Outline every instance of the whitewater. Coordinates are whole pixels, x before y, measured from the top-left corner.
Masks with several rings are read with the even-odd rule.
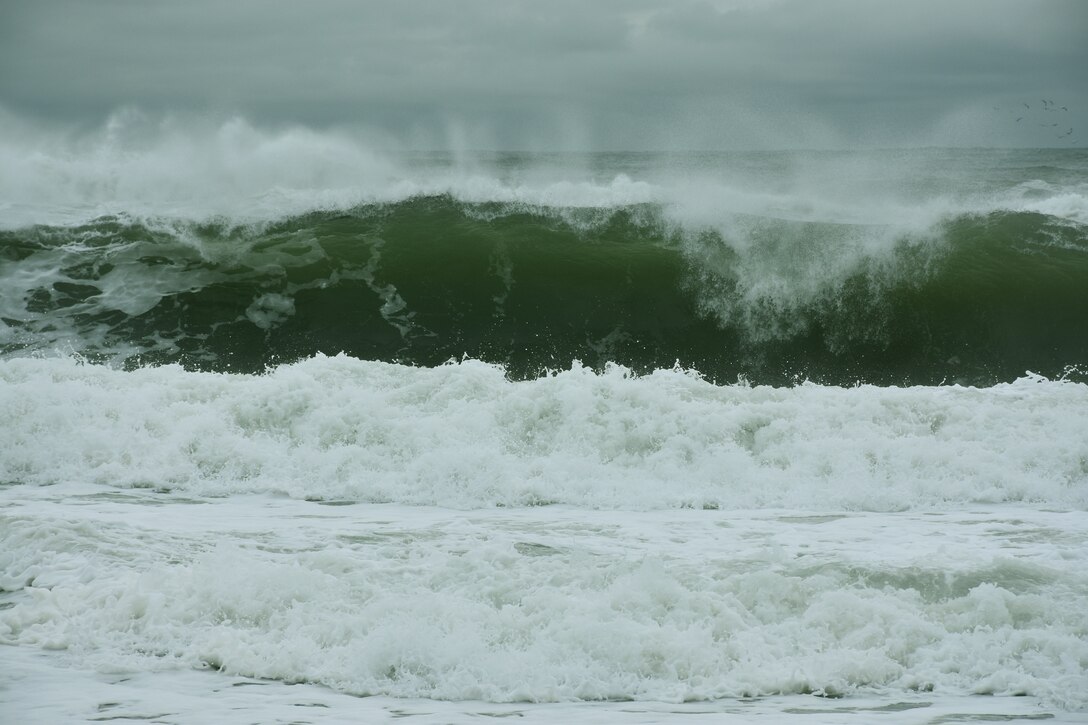
[[[1088,722],[1088,159],[1086,151],[952,149],[694,154],[407,153],[390,151],[344,131],[256,128],[242,120],[154,119],[122,112],[101,128],[75,134],[0,117],[0,717],[30,724],[121,719],[161,722],[479,722],[481,717],[515,717],[524,722],[657,722],[942,723],[1025,720]]]

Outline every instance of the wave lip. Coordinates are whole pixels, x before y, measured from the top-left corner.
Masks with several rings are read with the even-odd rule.
[[[349,133],[296,127],[272,131],[258,129],[239,117],[218,123],[166,117],[156,122],[135,112],[116,114],[101,130],[81,137],[40,131],[10,116],[0,117],[0,195],[0,228],[17,229],[32,225],[82,225],[104,216],[128,215],[140,220],[164,219],[206,223],[220,218],[239,224],[268,222],[321,210],[347,210],[359,205],[403,202],[414,197],[446,194],[469,203],[493,202],[542,207],[614,207],[657,200],[656,187],[621,173],[601,174],[568,169],[539,172],[510,156],[480,165],[440,154],[433,158],[384,152]]]
[[[500,203],[552,208],[619,208],[636,204],[663,204],[681,225],[718,225],[739,214],[823,222],[885,224],[925,228],[944,216],[1000,210],[1041,212],[1084,224],[1088,207],[1084,178],[1088,155],[1074,150],[993,151],[982,158],[973,150],[927,149],[856,152],[642,153],[617,154],[429,153],[394,151],[355,132],[297,127],[264,129],[241,118],[213,119],[166,115],[153,117],[131,109],[116,113],[100,128],[81,133],[44,129],[7,113],[0,116],[0,227],[11,229],[34,225],[84,224],[100,216],[126,214],[142,219],[163,218],[202,222],[221,217],[238,223],[269,222],[318,210],[345,210],[361,204],[398,203],[415,197],[446,194],[464,203]]]

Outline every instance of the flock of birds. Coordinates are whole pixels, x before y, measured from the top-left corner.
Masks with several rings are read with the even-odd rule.
[[[1042,111],[1046,113],[1068,113],[1069,109],[1065,106],[1058,106],[1053,100],[1041,99]],[[1032,106],[1026,102],[1020,102],[1025,111],[1020,111],[1018,107],[1006,109],[1009,114],[1019,111],[1020,115],[1014,120],[1018,125],[1028,117],[1024,113],[1032,111]],[[1055,138],[1059,140],[1069,139],[1070,145],[1078,145],[1080,140],[1068,138],[1074,134],[1074,128],[1070,127],[1063,133],[1057,132]],[[1051,129],[1060,129],[1067,124],[1058,121],[1049,123],[1038,123],[1039,127]],[[994,111],[1002,111],[1002,107],[994,106]],[[1032,120],[1038,120],[1038,116]]]

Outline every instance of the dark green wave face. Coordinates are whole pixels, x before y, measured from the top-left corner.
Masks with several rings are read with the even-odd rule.
[[[80,226],[38,227],[0,233],[2,355],[71,352],[130,365],[174,363],[217,371],[255,371],[322,352],[427,366],[466,356],[504,364],[512,377],[530,377],[580,361],[597,367],[613,361],[641,372],[680,364],[715,380],[783,384],[808,379],[825,383],[935,384],[942,381],[987,384],[1033,372],[1056,377],[1088,362],[1088,227],[1039,213],[1006,211],[954,216],[920,234],[881,226],[801,222],[742,215],[714,228],[675,224],[661,206],[650,204],[601,209],[534,207],[456,201],[448,196],[429,196],[335,212],[316,212],[261,226],[164,224],[108,216]]]

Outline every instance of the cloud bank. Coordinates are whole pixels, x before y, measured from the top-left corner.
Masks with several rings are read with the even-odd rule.
[[[584,149],[659,149],[902,146],[933,144],[1019,146],[1057,145],[1042,117],[1015,122],[1014,108],[1039,113],[1042,98],[1069,107],[1069,123],[1085,118],[1088,101],[1082,70],[1088,66],[1088,4],[1079,0],[919,0],[908,4],[864,0],[598,1],[405,0],[381,3],[193,0],[186,2],[43,0],[0,8],[0,104],[13,112],[69,122],[97,122],[121,106],[157,111],[241,114],[263,123],[358,126],[403,145],[426,148],[461,144],[473,148]]]

